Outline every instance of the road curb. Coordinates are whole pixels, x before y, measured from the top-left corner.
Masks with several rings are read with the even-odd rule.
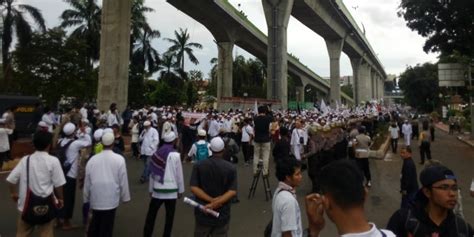
[[[474,141],[470,141],[465,139],[461,136],[456,136],[457,140],[458,140],[466,144],[472,148],[474,148]],[[435,126],[437,129],[449,134],[449,130],[445,127],[443,127],[444,124],[437,123]]]

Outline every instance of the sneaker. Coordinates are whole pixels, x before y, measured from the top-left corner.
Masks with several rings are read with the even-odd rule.
[[[371,181],[370,180],[368,181],[366,186],[369,187],[373,186],[371,185]]]

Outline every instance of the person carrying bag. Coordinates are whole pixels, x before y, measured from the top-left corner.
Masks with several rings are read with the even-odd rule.
[[[32,225],[39,225],[47,223],[56,218],[59,207],[53,193],[46,197],[42,197],[35,194],[31,189],[29,184],[30,178],[29,163],[30,165],[30,156],[28,156],[27,161],[27,191],[23,211],[21,216],[22,220]]]

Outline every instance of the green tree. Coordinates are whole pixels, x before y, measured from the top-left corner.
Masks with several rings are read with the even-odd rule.
[[[347,85],[341,86],[341,92],[345,93],[347,95],[352,98],[353,98],[353,88],[351,84],[349,84]]]
[[[438,97],[439,93],[437,64],[426,63],[422,65],[417,65],[414,67],[408,67],[400,76],[399,85],[404,94],[405,100],[409,105],[422,111],[427,112],[432,112],[436,108],[439,103]]]
[[[62,13],[60,17],[62,21],[61,23],[61,27],[68,28],[75,28],[70,35],[73,39],[84,39],[87,43],[87,57],[86,59],[91,69],[93,66],[93,62],[99,60],[100,46],[101,13],[101,8],[97,5],[96,0],[63,0],[70,5],[71,9],[67,9]]]
[[[433,0],[429,1],[411,0],[402,0],[399,8],[398,15],[404,18],[408,27],[427,39],[423,48],[427,52],[440,52],[449,54],[456,50],[463,54],[474,58],[474,28],[472,23],[474,22],[474,2],[467,0]]]
[[[180,32],[176,31],[174,32],[175,36],[175,39],[165,38],[165,40],[169,41],[173,45],[169,48],[169,52],[171,52],[176,55],[178,63],[179,61],[180,63],[180,67],[184,72],[184,65],[185,55],[187,55],[189,60],[196,65],[200,63],[199,62],[197,58],[195,57],[194,53],[193,48],[200,49],[202,49],[202,45],[198,43],[193,42],[189,42],[190,40],[190,36],[186,28],[184,31],[181,27],[178,31]]]
[[[66,33],[62,28],[53,28],[44,33],[34,33],[30,43],[24,47],[17,46],[16,50],[12,54],[12,63],[16,80],[14,87],[15,91],[20,91],[26,95],[39,95],[50,104],[54,104],[58,102],[62,96],[91,100],[96,97],[96,90],[90,88],[96,88],[98,75],[97,69],[89,73],[93,75],[86,75],[85,50],[81,50],[87,48],[87,43],[79,39],[67,40]],[[92,85],[84,78],[94,78]]]
[[[25,17],[25,13],[30,16],[41,31],[44,32],[46,29],[44,18],[38,9],[29,5],[23,4],[17,4],[18,1],[12,0],[0,0],[0,7],[3,21],[2,38],[2,56],[4,80],[3,88],[8,92],[11,81],[12,75],[11,66],[11,57],[10,50],[15,34],[21,47],[26,46],[31,40],[33,31],[30,24]]]

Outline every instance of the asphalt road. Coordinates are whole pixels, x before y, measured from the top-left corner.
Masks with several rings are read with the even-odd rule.
[[[391,215],[400,206],[399,183],[399,177],[402,163],[398,155],[393,155],[389,153],[386,160],[371,160],[370,163],[373,180],[366,206],[366,212],[370,221],[375,223],[379,227],[384,227]],[[271,218],[271,201],[265,201],[263,185],[260,181],[255,197],[251,200],[246,199],[252,179],[251,168],[239,163],[238,168],[238,182],[240,203],[232,205],[232,215],[229,233],[230,236],[262,236],[265,226]],[[437,129],[437,139],[432,145],[432,156],[452,169],[458,177],[462,193],[465,219],[470,223],[474,223],[474,198],[469,197],[469,189],[471,180],[474,176],[474,150],[461,142]],[[116,215],[114,235],[120,237],[141,236],[149,201],[146,184],[139,184],[138,180],[141,173],[143,164],[136,160],[128,159],[127,163],[129,174],[129,179],[132,201],[119,207]],[[15,236],[16,222],[18,215],[15,204],[9,198],[9,194],[6,182],[0,182],[0,237],[6,237]],[[193,209],[180,201],[177,205],[173,230],[173,236],[180,237],[192,236],[194,225]],[[303,226],[306,226],[306,217],[304,213],[304,195],[310,191],[310,182],[305,172],[302,186],[297,191],[298,198],[302,211]],[[160,211],[156,222],[154,236],[161,236],[164,225],[164,205]],[[81,192],[77,192],[75,212],[73,223],[81,224]],[[79,228],[68,232],[57,230],[55,236],[67,236],[71,237],[84,236],[84,228]],[[337,236],[335,225],[327,221],[326,227],[321,236]],[[419,160],[419,153],[418,148],[414,147],[414,159],[419,173],[422,167],[418,164]],[[185,179],[188,183],[192,164],[184,164]],[[277,185],[276,177],[271,176],[270,183],[273,188]],[[6,175],[0,175],[0,179],[5,180]],[[190,195],[188,186],[185,194]]]

